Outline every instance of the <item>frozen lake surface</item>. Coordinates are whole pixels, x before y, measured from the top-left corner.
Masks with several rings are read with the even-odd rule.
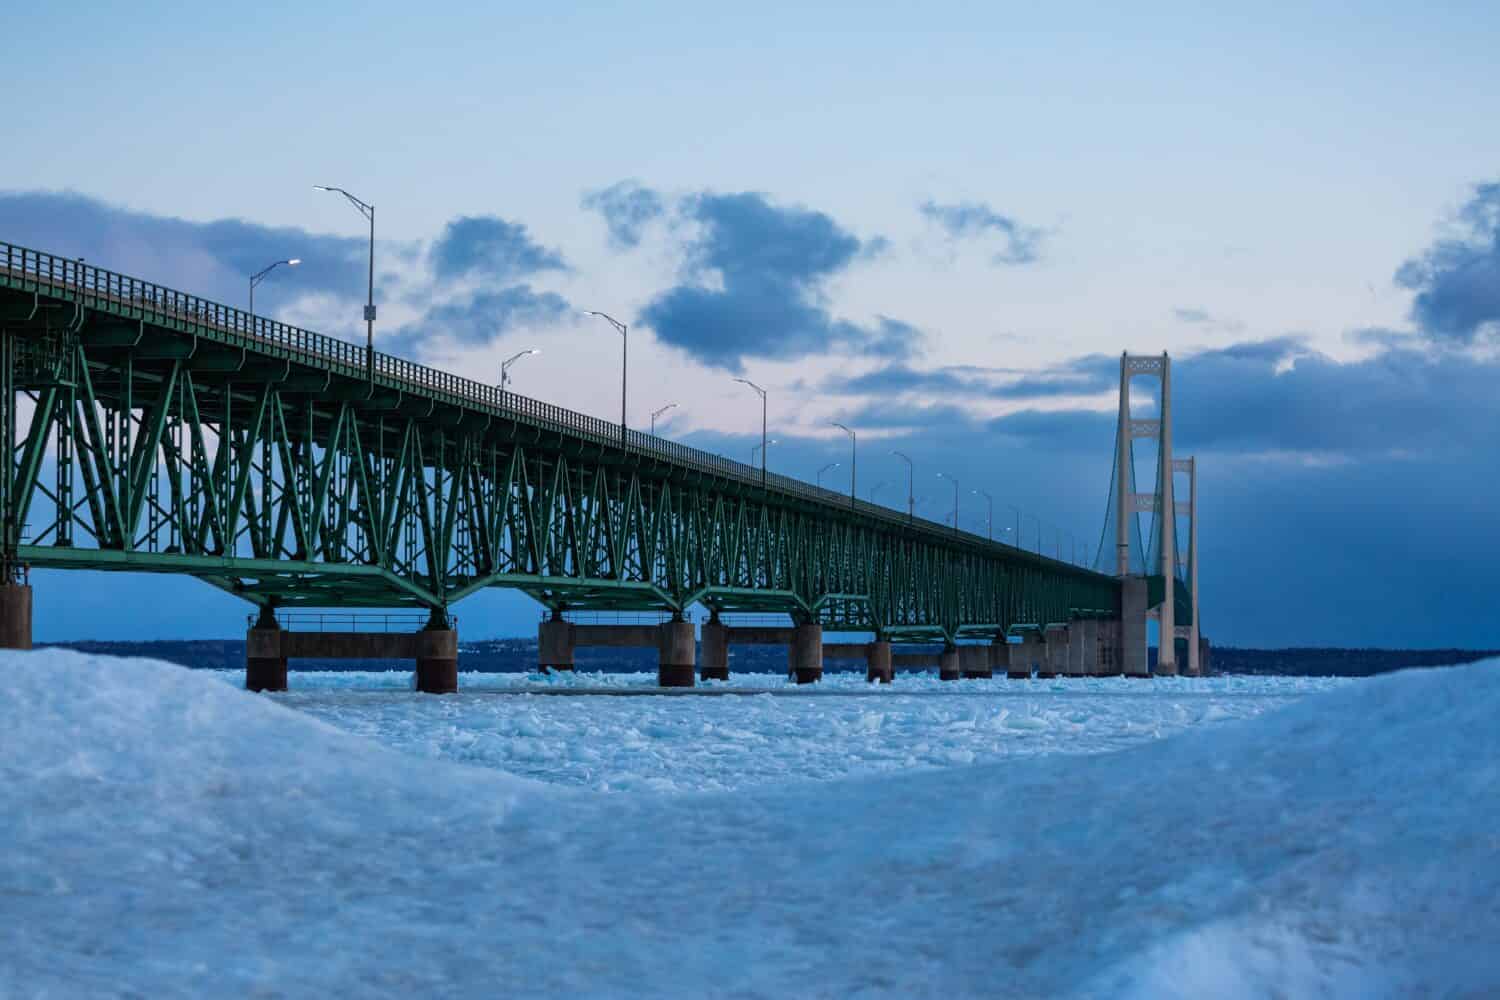
[[[696,690],[775,691],[741,696],[655,695],[655,673],[463,674],[458,695],[421,699],[410,694],[410,672],[294,672],[277,702],[406,753],[476,764],[554,783],[602,790],[722,790],[789,781],[993,762],[1047,754],[1090,754],[1116,750],[1199,726],[1252,716],[1346,682],[1332,679],[1274,678],[983,680],[939,682],[934,674],[902,674],[892,686],[869,686],[860,673],[828,674],[820,685],[794,686],[777,674],[744,674]],[[568,696],[557,692],[585,688],[641,692],[643,697]],[[230,684],[243,684],[242,672],[216,672]]]
[[[294,675],[295,692],[266,698],[236,689],[241,680],[162,664],[47,650],[0,654],[0,997],[152,996],[569,997],[1475,997],[1500,995],[1500,726],[1500,663],[1420,671],[1348,683],[1235,680],[952,683],[904,677],[892,688],[865,694],[862,677],[835,678],[814,693],[736,697],[552,697],[524,689],[598,683],[643,687],[649,678],[466,676],[467,693],[441,698],[399,692],[407,676]]]

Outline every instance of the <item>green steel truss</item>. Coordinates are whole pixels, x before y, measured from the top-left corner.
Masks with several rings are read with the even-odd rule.
[[[788,612],[794,619],[912,639],[998,634],[1015,625],[1118,612],[1118,582],[1110,577],[935,524],[488,386],[81,263],[0,243],[0,421],[12,458],[0,482],[0,558],[14,565],[187,573],[261,606],[447,606],[486,586],[518,587],[549,608],[683,611],[698,601],[716,611]]]

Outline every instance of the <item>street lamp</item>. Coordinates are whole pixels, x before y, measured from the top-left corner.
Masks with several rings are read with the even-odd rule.
[[[888,481],[881,481],[870,488],[868,492],[869,499],[871,503],[875,503],[875,498],[878,491],[885,486],[888,485]]]
[[[857,453],[857,437],[856,432],[840,422],[832,422],[832,426],[838,427],[850,436],[851,444],[851,483],[850,490],[851,508],[854,504],[856,497]]]
[[[367,324],[367,378],[372,381],[374,372],[373,345],[373,324],[376,318],[376,308],[373,302],[373,274],[375,215],[375,206],[363,201],[342,188],[319,185],[313,185],[316,190],[338,193],[342,195],[367,218],[370,224],[367,304],[364,311],[364,317]]]
[[[527,349],[519,352],[502,362],[501,369],[501,376],[500,388],[503,393],[507,391],[506,387],[510,379],[508,372],[510,367],[520,359],[530,355],[535,355],[541,353],[540,349]]]
[[[912,459],[901,451],[893,450],[891,454],[904,460],[908,466],[908,508],[909,522],[914,519],[914,514],[915,500],[913,494],[913,464]]]
[[[301,263],[300,257],[275,261],[249,278],[249,313],[253,320],[255,314],[254,299],[256,286],[273,270],[280,265],[295,266]]]
[[[983,490],[974,489],[971,493],[984,496],[988,504],[988,512],[986,521],[989,540],[993,542],[993,499],[992,495]]]
[[[1037,522],[1037,541],[1036,554],[1041,555],[1042,539],[1042,522],[1038,515],[1031,514],[1026,515]]]
[[[743,378],[735,378],[734,381],[748,386],[758,393],[762,401],[762,463],[761,467],[762,477],[762,485],[765,486],[766,476],[766,470],[765,463],[766,459],[767,410],[767,391],[753,382]]]
[[[621,407],[621,445],[625,446],[627,429],[626,420],[627,368],[628,356],[628,329],[626,325],[616,320],[612,317],[600,311],[585,311],[586,315],[596,316],[604,319],[612,325],[622,336],[622,384]]]
[[[960,484],[957,479],[942,472],[938,472],[937,476],[941,478],[945,478],[953,482],[954,489],[953,525],[955,534],[957,533],[958,527],[959,493]]]
[[[751,455],[751,465],[755,465],[755,459],[756,453],[765,449],[768,444],[774,444],[779,443],[777,439],[771,439],[768,441],[763,441],[761,444],[752,446]],[[763,479],[764,477],[764,461],[762,465]]]
[[[821,489],[821,478],[823,474],[832,469],[839,467],[840,463],[838,462],[832,462],[824,466],[818,471],[816,479],[816,485]]]
[[[1014,533],[1011,544],[1017,549],[1021,549],[1021,519],[1022,515],[1020,509],[1013,505],[1006,505],[1015,514]]]
[[[651,412],[651,433],[654,437],[656,421],[658,417],[669,410],[677,407],[678,403],[673,402]]]

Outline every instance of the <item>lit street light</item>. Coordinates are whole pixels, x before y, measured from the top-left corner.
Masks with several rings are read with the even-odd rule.
[[[767,391],[753,382],[743,378],[735,378],[734,381],[748,386],[758,393],[762,401],[762,463],[761,467],[762,477],[762,485],[765,486],[766,476],[767,442],[766,438],[767,430]]]
[[[319,185],[313,185],[316,190],[341,194],[367,218],[370,224],[368,278],[368,296],[364,316],[367,326],[367,376],[372,382],[374,373],[373,344],[373,324],[376,318],[376,308],[373,302],[373,269],[375,222],[375,206],[363,201],[342,188]]]
[[[832,422],[832,426],[837,427],[849,435],[851,442],[851,474],[850,493],[851,507],[855,503],[856,495],[857,455],[857,437],[856,432],[840,422]]]
[[[651,434],[655,436],[655,428],[657,419],[664,413],[671,409],[675,408],[679,405],[674,402],[652,411],[650,418],[651,422]]]
[[[908,508],[909,522],[914,519],[915,499],[913,495],[913,463],[911,458],[902,452],[893,450],[891,454],[902,459],[908,466]]]
[[[276,261],[269,265],[249,278],[249,313],[253,320],[255,313],[254,299],[256,286],[275,268],[282,265],[295,266],[301,263],[300,257]]]
[[[983,490],[974,489],[971,493],[984,496],[988,504],[988,511],[986,521],[989,540],[993,541],[993,499],[992,495]]]
[[[510,367],[519,360],[527,356],[541,353],[540,349],[527,349],[519,352],[502,362],[500,388],[502,393],[507,391],[507,386],[510,380],[509,371]]]
[[[832,462],[824,466],[818,471],[816,479],[816,485],[821,489],[821,479],[823,474],[835,468],[839,467],[840,463],[838,462]]]
[[[949,479],[953,483],[954,487],[953,525],[955,533],[957,532],[959,503],[959,491],[960,485],[959,481],[955,478],[942,472],[938,472],[937,477]]]
[[[621,446],[625,446],[627,433],[626,416],[627,373],[628,353],[628,329],[626,325],[616,320],[612,317],[600,311],[585,311],[586,315],[596,316],[604,319],[612,325],[622,336],[622,386],[621,409]]]

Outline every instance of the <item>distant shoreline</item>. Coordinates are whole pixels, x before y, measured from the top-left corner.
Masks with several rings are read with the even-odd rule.
[[[1215,647],[1212,651],[1212,669],[1215,674],[1298,676],[1369,676],[1412,667],[1456,666],[1500,655],[1496,650],[1442,649],[1413,650],[1300,647],[1277,649]],[[113,656],[148,657],[200,669],[243,669],[245,656],[243,639],[203,640],[102,641],[86,640],[39,643],[38,648],[57,647]],[[536,669],[536,641],[528,638],[478,640],[460,643],[459,670],[466,672],[495,673],[527,673]],[[656,652],[650,649],[580,649],[577,653],[577,668],[610,673],[623,673],[656,669]],[[733,649],[731,665],[742,673],[784,673],[786,652],[776,647],[744,647]],[[350,661],[293,661],[299,668],[339,671],[405,669],[404,660]],[[864,670],[863,664],[829,662],[827,670]]]

